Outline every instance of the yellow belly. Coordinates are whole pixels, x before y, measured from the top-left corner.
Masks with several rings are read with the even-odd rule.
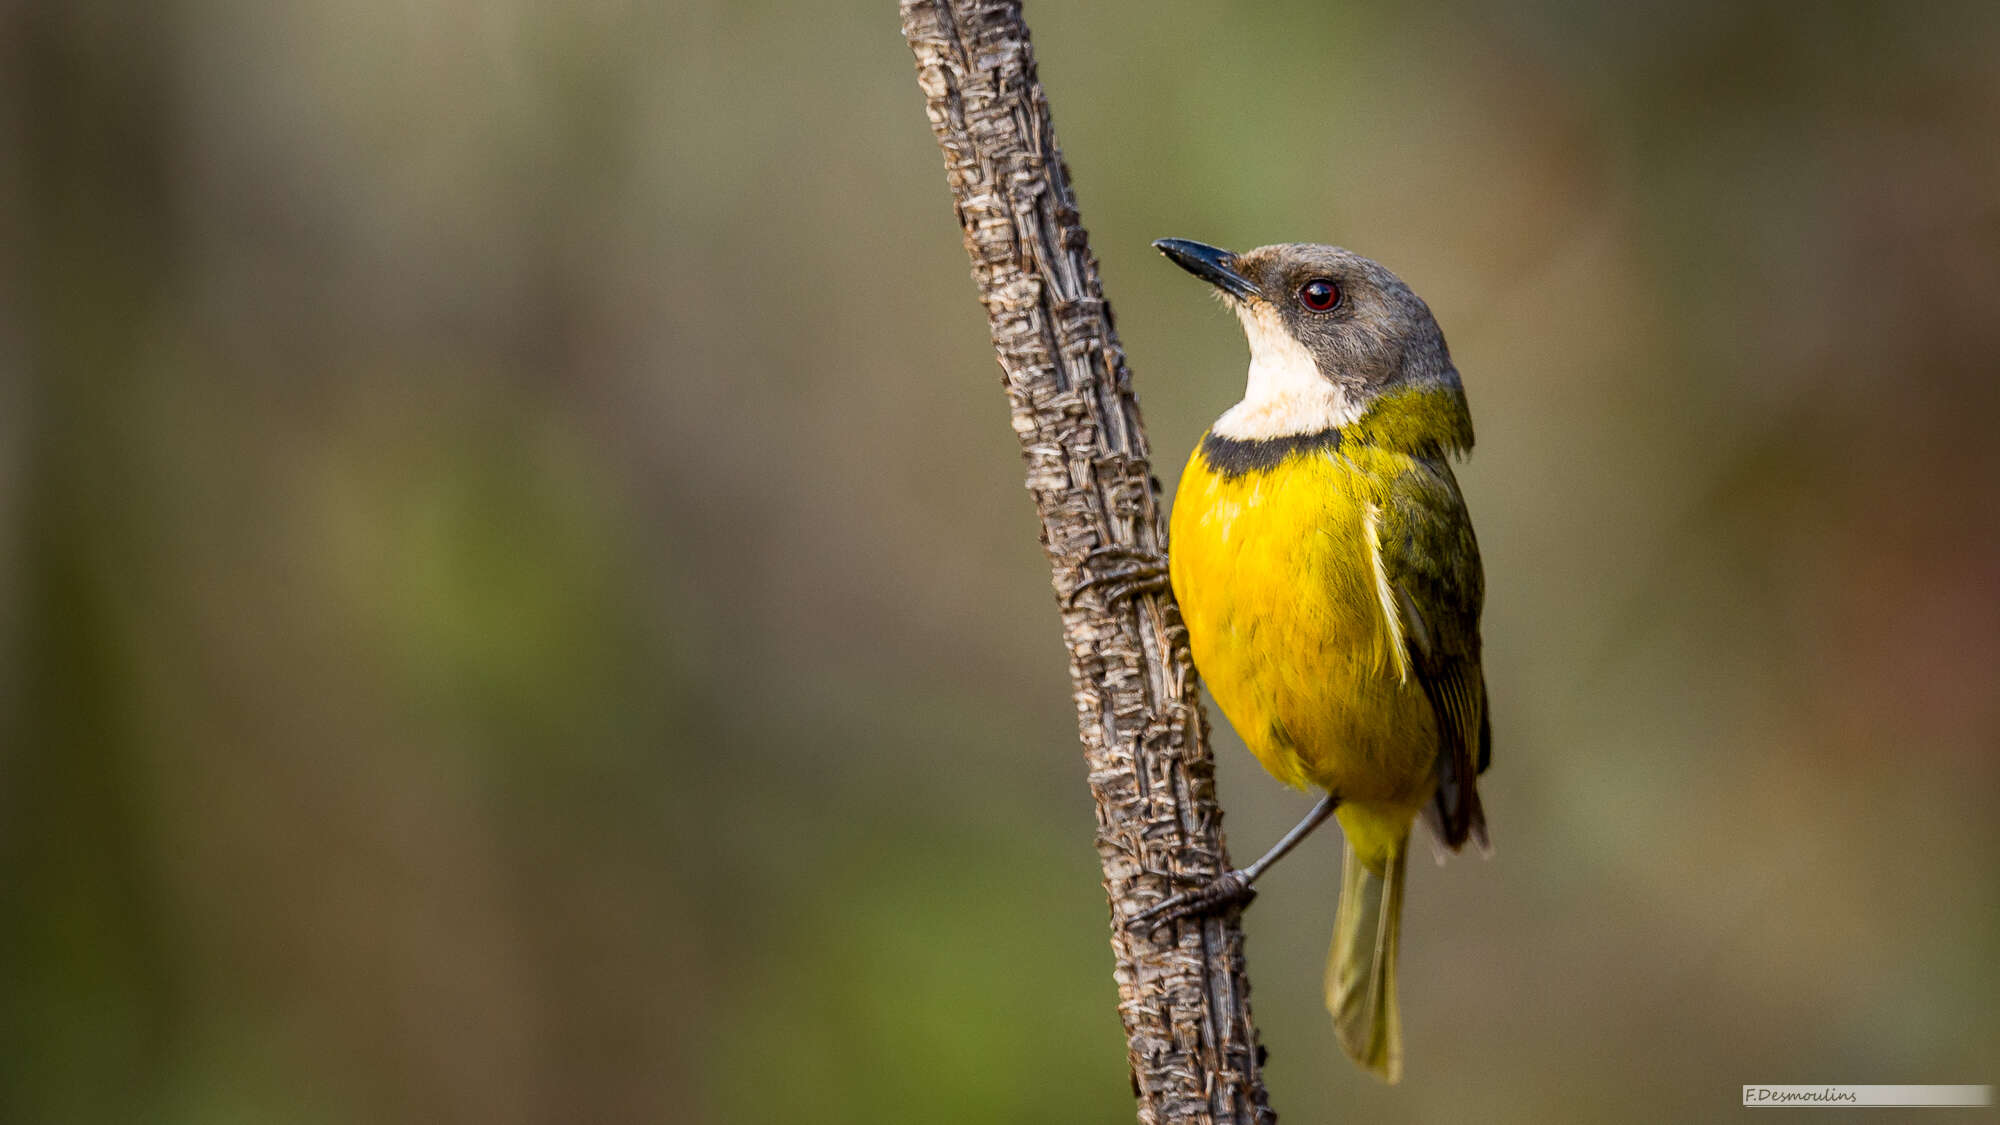
[[[1378,484],[1403,467],[1401,453],[1352,447],[1296,452],[1274,468],[1227,478],[1209,468],[1198,448],[1181,480],[1171,517],[1170,570],[1198,669],[1236,731],[1269,772],[1291,786],[1324,788],[1351,805],[1372,805],[1404,826],[1433,792],[1437,735],[1432,707],[1417,681],[1406,674],[1400,634],[1385,612],[1369,527],[1370,511],[1382,501]]]

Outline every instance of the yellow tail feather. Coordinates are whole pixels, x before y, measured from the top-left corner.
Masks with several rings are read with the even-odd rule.
[[[1402,1046],[1396,986],[1396,970],[1408,834],[1389,849],[1380,873],[1370,870],[1350,842],[1344,853],[1343,884],[1325,979],[1326,1000],[1342,1047],[1356,1062],[1390,1084],[1399,1081],[1402,1068]]]

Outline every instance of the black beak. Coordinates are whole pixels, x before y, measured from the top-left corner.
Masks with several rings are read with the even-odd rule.
[[[1257,294],[1256,286],[1235,270],[1235,255],[1229,251],[1190,240],[1169,238],[1155,241],[1153,246],[1187,271],[1240,299],[1249,299]]]

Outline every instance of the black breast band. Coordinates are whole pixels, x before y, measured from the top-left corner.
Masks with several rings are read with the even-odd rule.
[[[1253,472],[1272,469],[1292,453],[1339,449],[1341,442],[1341,432],[1336,427],[1319,433],[1250,440],[1227,438],[1211,432],[1202,438],[1201,449],[1204,460],[1212,470],[1225,478],[1234,478]]]

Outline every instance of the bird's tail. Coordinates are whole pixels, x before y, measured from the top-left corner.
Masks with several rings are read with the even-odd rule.
[[[1325,979],[1326,1000],[1342,1047],[1358,1064],[1391,1084],[1399,1080],[1402,1067],[1402,1046],[1396,984],[1396,969],[1408,834],[1404,834],[1388,848],[1379,865],[1373,869],[1350,841],[1345,851],[1342,889]]]

